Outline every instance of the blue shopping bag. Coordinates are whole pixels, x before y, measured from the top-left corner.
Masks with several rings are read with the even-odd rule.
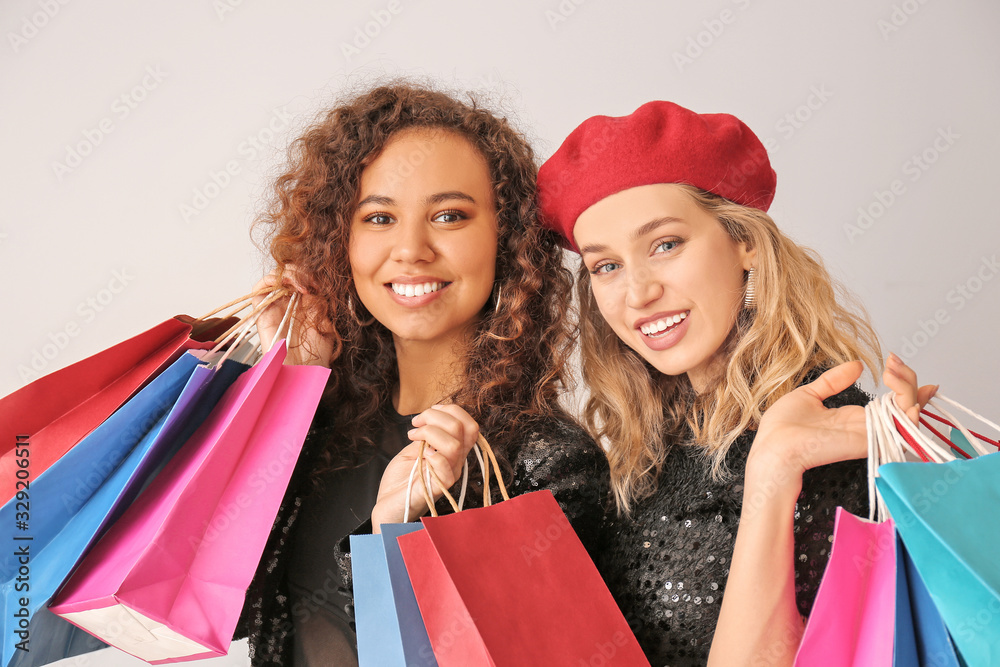
[[[905,588],[908,597],[907,606],[912,624],[912,645],[916,651],[905,656],[909,662],[900,660],[897,665],[918,665],[922,667],[959,667],[959,661],[955,649],[943,620],[901,539],[897,536],[898,573],[901,578],[905,578]]]
[[[888,463],[880,467],[877,484],[916,569],[948,629],[961,658],[971,665],[1000,665],[1000,570],[996,558],[1000,545],[1000,513],[982,510],[1000,505],[1000,452],[969,459],[943,463]]]
[[[351,536],[352,566],[359,663],[360,667],[381,667],[387,665],[405,665],[409,667],[436,667],[437,663],[411,586],[397,540],[398,536],[421,530],[423,524],[415,523],[383,524],[381,534]]]
[[[29,624],[31,618],[55,593],[89,547],[137,495],[152,475],[183,443],[207,415],[229,385],[248,367],[228,360],[214,370],[201,365],[199,357],[186,352],[29,485],[20,501],[17,495],[0,509],[0,523],[10,531],[9,545],[0,561],[0,589],[3,593],[3,618],[0,623],[3,634],[2,666],[11,667],[15,658],[23,665],[25,657],[18,645],[30,649],[32,643],[48,643],[55,636],[65,634],[59,623]],[[26,502],[29,506],[28,520],[19,525],[16,521]],[[70,646],[80,646],[80,642],[69,636]],[[27,662],[34,666],[45,662]]]

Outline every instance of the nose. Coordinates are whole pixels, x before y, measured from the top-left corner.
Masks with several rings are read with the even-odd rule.
[[[392,240],[393,245],[390,255],[393,260],[405,263],[429,262],[433,260],[435,255],[429,227],[421,220],[402,220],[397,228],[397,232]]]
[[[640,267],[627,272],[626,279],[626,305],[633,309],[642,309],[663,295],[663,287],[648,268]]]

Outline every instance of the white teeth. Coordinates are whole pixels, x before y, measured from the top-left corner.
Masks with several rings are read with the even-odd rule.
[[[645,324],[640,327],[640,331],[645,335],[654,335],[673,327],[678,324],[687,317],[688,311],[681,313],[653,322]]]
[[[445,283],[433,282],[419,284],[410,284],[390,283],[392,291],[398,295],[408,297],[417,297],[437,291],[443,287]]]

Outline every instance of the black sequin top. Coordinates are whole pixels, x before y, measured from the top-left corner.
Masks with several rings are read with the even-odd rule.
[[[734,442],[726,458],[730,474],[724,481],[712,481],[710,459],[696,446],[680,446],[671,451],[660,476],[656,493],[636,505],[630,518],[609,516],[597,565],[653,667],[704,666],[707,661],[729,571],[742,504],[745,464],[755,433],[747,431]],[[868,516],[867,468],[863,459],[815,468],[806,472],[794,519],[796,599],[801,614],[808,616],[829,556],[836,508],[839,504],[859,516]],[[855,386],[825,401],[828,407],[866,404],[871,398]]]
[[[608,492],[609,474],[607,461],[603,452],[581,428],[567,419],[540,421],[522,430],[521,435],[510,439],[503,451],[513,470],[513,481],[507,486],[511,496],[543,489],[550,489],[586,548],[595,559]],[[325,428],[311,430],[274,524],[257,572],[248,591],[245,605],[234,639],[249,636],[251,664],[255,666],[293,665],[293,617],[309,610],[294,608],[290,600],[287,569],[291,561],[290,548],[294,544],[298,516],[310,484],[309,475],[333,432]],[[337,564],[343,584],[336,597],[344,602],[346,615],[353,618],[352,585],[348,542],[345,538],[331,555],[331,560]],[[470,493],[466,498],[466,508],[482,505],[481,495]],[[438,507],[442,513],[450,513],[451,507],[443,503]],[[494,488],[494,503],[503,500]],[[490,433],[485,435],[496,446]],[[473,460],[470,471],[477,465]]]

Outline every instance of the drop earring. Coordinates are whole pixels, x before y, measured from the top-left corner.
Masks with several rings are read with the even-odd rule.
[[[749,309],[753,308],[755,297],[756,288],[755,281],[755,270],[752,266],[748,271],[747,275],[744,300],[743,301],[743,305],[745,309]]]

